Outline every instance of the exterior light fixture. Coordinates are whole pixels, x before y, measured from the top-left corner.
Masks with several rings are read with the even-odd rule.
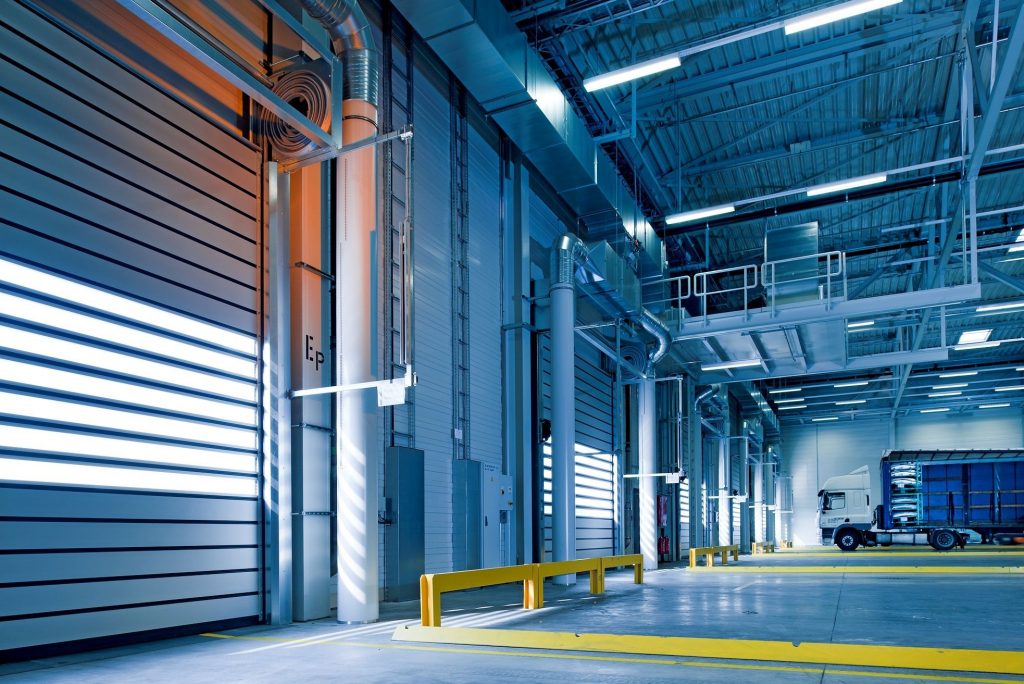
[[[1013,303],[994,304],[981,306],[976,308],[977,313],[1011,310],[1024,308],[1024,302],[1017,302]]]
[[[703,364],[701,367],[702,371],[709,371],[726,370],[740,368],[752,367],[761,365],[761,361],[752,359],[753,360],[742,360],[722,362],[721,363]]]
[[[669,56],[644,62],[586,79],[582,82],[586,91],[591,92],[616,85],[678,67],[682,64],[678,54]]]
[[[899,4],[902,0],[856,0],[822,10],[795,17],[785,22],[783,26],[785,34],[788,35],[817,27],[886,7]]]
[[[806,191],[807,197],[813,197],[878,184],[883,183],[888,179],[884,173],[879,175],[867,176],[840,182],[816,186],[811,188]]]
[[[672,215],[665,218],[666,225],[674,225],[731,213],[735,211],[735,206],[731,205],[724,205],[710,208],[681,213]]]
[[[992,329],[980,329],[962,332],[958,340],[957,345],[964,345],[978,343],[987,341],[992,333]]]

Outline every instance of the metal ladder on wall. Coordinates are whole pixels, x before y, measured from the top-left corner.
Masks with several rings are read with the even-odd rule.
[[[412,331],[404,330],[403,307],[403,252],[401,242],[404,224],[410,220],[411,190],[407,182],[406,156],[402,147],[413,142],[390,141],[383,145],[383,195],[385,200],[382,212],[385,266],[383,276],[383,284],[387,307],[383,322],[384,371],[387,380],[403,377],[406,369],[402,353],[403,337]],[[408,27],[401,20],[396,21],[389,10],[385,13],[383,81],[382,90],[382,134],[394,131],[412,122],[413,84],[413,49]],[[415,446],[415,391],[409,391],[405,405],[385,407],[383,417],[387,443],[393,446]],[[396,57],[393,46],[396,36],[401,42],[402,53]],[[405,98],[395,98],[400,88],[405,90]]]
[[[453,374],[452,391],[453,421],[452,432],[455,459],[468,459],[470,455],[470,382],[469,261],[469,151],[468,134],[469,124],[466,112],[466,92],[454,79],[450,88],[451,124],[451,252],[452,370]]]

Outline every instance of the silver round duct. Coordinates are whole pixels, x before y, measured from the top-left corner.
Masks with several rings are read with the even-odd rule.
[[[273,89],[275,93],[302,113],[313,122],[325,130],[329,130],[331,116],[330,93],[330,85],[315,67],[305,66],[281,74]],[[265,134],[279,157],[286,158],[298,156],[314,150],[315,146],[309,138],[274,115],[268,113],[265,123]]]

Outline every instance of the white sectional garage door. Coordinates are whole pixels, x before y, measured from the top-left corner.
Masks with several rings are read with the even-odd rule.
[[[258,490],[258,384],[261,281],[260,152],[251,144],[214,124],[59,23],[16,1],[0,7],[0,322],[0,661],[5,650],[210,623],[254,621],[262,614]]]

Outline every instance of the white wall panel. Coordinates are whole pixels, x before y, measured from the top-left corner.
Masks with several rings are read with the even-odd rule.
[[[414,169],[415,263],[414,356],[419,382],[414,390],[416,447],[424,450],[425,488],[425,565],[427,572],[447,571],[452,568],[452,391],[451,302],[450,111],[447,92],[440,91],[421,61],[416,62],[414,80]]]
[[[907,449],[951,448],[980,449],[1020,448],[1024,443],[1022,432],[1022,417],[1019,410],[1010,409],[1006,411],[981,410],[965,415],[955,415],[941,414],[908,416],[899,420],[896,427],[896,448]]]
[[[875,471],[880,458],[889,445],[889,421],[858,421],[853,423],[787,427],[783,431],[783,471],[792,475],[794,507],[793,522],[793,542],[798,545],[814,545],[819,543],[820,535],[815,518],[818,491],[824,481],[830,477],[846,474],[864,465]],[[879,501],[879,483],[873,473],[871,501]]]
[[[890,443],[891,423],[886,420],[861,421],[822,425],[786,426],[783,430],[783,471],[793,476],[793,513],[794,544],[817,544],[819,534],[815,520],[817,492],[829,477],[846,474],[863,465],[870,469],[872,487],[871,496],[872,505],[882,502],[877,471],[880,458],[887,449],[929,449],[938,448],[983,449],[1016,448],[1024,447],[1024,422],[1018,410],[946,415],[914,415],[898,419],[895,425],[895,444]]]
[[[500,205],[499,155],[487,138],[471,126],[469,133],[469,225],[470,341],[470,457],[500,469],[502,464],[502,375],[501,360],[502,290],[501,237],[499,229]]]

